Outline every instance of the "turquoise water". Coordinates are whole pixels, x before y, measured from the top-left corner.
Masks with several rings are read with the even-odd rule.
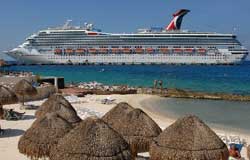
[[[65,77],[65,82],[83,82],[96,81],[101,82],[107,84],[127,84],[133,86],[152,86],[154,80],[156,79],[164,81],[166,87],[172,87],[178,88],[198,91],[215,92],[221,92],[241,94],[250,94],[250,63],[246,63],[246,64],[234,66],[185,66],[163,65],[153,65],[149,66],[145,65],[123,66],[86,66],[56,65],[20,66],[12,66],[6,69],[8,70],[19,71],[30,71],[43,76],[61,76]]]
[[[227,101],[205,100],[179,99],[171,98],[160,98],[158,99],[153,99],[147,100],[142,103],[144,107],[153,111],[163,116],[175,119],[189,114],[196,115],[204,121],[213,127],[225,130],[234,131],[238,131],[250,134],[250,124],[249,126],[250,118],[250,102],[239,102]]]

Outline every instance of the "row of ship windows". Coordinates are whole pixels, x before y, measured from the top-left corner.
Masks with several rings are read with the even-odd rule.
[[[114,37],[114,36],[118,37],[122,36],[131,37],[150,37],[179,37],[188,37],[186,38],[192,37],[197,38],[195,37],[204,38],[236,38],[236,36],[225,36],[219,35],[221,36],[215,35],[189,35],[191,34],[183,35],[185,34],[177,35],[169,35],[165,34],[161,35],[144,35],[146,34],[140,35],[132,35],[126,34],[122,35],[117,35],[101,34],[103,35],[98,35],[92,36],[97,38],[104,37]],[[40,33],[39,36],[49,37],[52,36],[63,36],[61,37],[70,36],[75,36],[80,35],[82,36],[87,34],[84,32],[75,32],[69,33],[65,32],[59,33],[58,32],[56,33],[50,32],[50,34]]]
[[[79,57],[75,56],[50,56],[49,59],[79,59]],[[224,59],[227,57],[221,57],[223,56],[217,57],[210,57],[204,56],[199,58],[202,58],[200,59],[209,60],[213,60]],[[122,57],[102,57],[102,59],[125,59],[123,60],[129,59],[133,59],[133,57],[124,57],[120,56]],[[177,57],[171,56],[173,57],[167,56],[169,57],[154,57],[154,59],[161,59],[163,58],[166,59],[164,58],[169,59],[182,59],[185,57]],[[147,59],[150,57],[140,57],[140,59]],[[101,57],[91,57],[94,59],[98,59]]]
[[[192,36],[183,37],[179,37],[163,36],[160,37],[156,36],[133,36],[135,37],[119,35],[105,36],[95,36],[79,35],[65,35],[59,36],[61,35],[57,35],[55,36],[35,36],[35,38],[47,39],[58,38],[63,38],[61,39],[68,38],[74,38],[72,39],[82,38],[97,39],[112,39],[123,38],[127,38],[131,39],[132,38],[136,39],[138,38],[142,39],[144,38],[149,39],[153,39],[157,38],[162,39],[162,38],[175,39],[204,39],[208,39],[208,37],[200,37],[196,36],[192,37]],[[228,37],[209,37],[209,39],[234,39],[236,38]]]
[[[136,46],[140,45],[143,46],[148,46],[154,45],[154,46],[171,45],[180,45],[180,44],[184,45],[195,46],[199,45],[206,46],[219,46],[217,45],[226,46],[240,46],[240,44],[236,43],[98,43],[64,43],[65,44],[56,43],[54,44],[48,43],[44,44],[27,44],[27,46],[36,46],[49,47],[47,46],[56,47],[60,47],[62,48],[67,47],[84,46],[95,46],[106,45],[110,45],[114,46],[116,45],[123,46],[121,45]]]
[[[108,53],[109,49],[111,51],[113,49],[132,49],[130,50],[137,49],[141,49],[142,51],[145,50],[149,49],[153,51],[158,51],[162,49],[170,49],[168,50],[177,49],[182,49],[180,50],[187,49],[202,49],[202,48],[210,50],[215,50],[219,48],[227,48],[232,49],[236,47],[234,46],[218,46],[220,47],[212,46],[178,46],[165,46],[161,45],[163,46],[109,46],[111,47],[106,46],[102,46],[96,47],[91,46],[85,47],[87,46],[82,46],[66,47],[66,49],[69,49],[74,50],[71,48],[76,48],[84,50],[84,51],[88,49],[97,49],[95,50],[101,49],[105,49]],[[39,49],[39,51],[49,51],[53,50],[58,49],[62,51],[65,50],[64,47],[60,46],[55,46],[57,47],[52,47],[45,49]]]
[[[199,41],[206,42],[239,42],[235,39],[122,39],[124,38],[116,39],[90,39],[86,38],[78,39],[72,39],[68,38],[62,39],[42,39],[38,38],[40,39],[29,39],[30,42],[35,42],[39,43],[48,42],[66,42],[64,41],[71,42],[83,42],[87,41],[101,42],[105,41],[106,42],[118,42],[122,41],[137,42],[146,42],[150,41],[161,42],[201,42]]]
[[[126,58],[135,56],[140,55],[141,57],[145,56],[156,57],[160,57],[164,58],[169,57],[175,57],[173,56],[180,57],[186,57],[184,56],[191,57],[207,57],[212,59],[225,58],[225,55],[221,54],[215,54],[211,55],[207,54],[135,54],[137,53],[132,54],[128,54],[122,53],[124,54],[108,54],[110,55],[104,54],[68,54],[58,55],[54,55],[52,56],[67,57],[83,57],[91,55],[91,56],[96,57],[116,57],[118,56]]]

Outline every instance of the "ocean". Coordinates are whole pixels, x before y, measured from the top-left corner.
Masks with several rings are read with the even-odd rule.
[[[233,94],[241,94],[250,95],[250,61],[241,65],[216,66],[196,65],[192,66],[184,65],[134,65],[120,66],[108,65],[102,66],[54,65],[17,66],[12,66],[5,68],[5,70],[14,71],[29,71],[42,76],[60,76],[64,77],[67,83],[74,82],[84,82],[95,81],[110,85],[117,84],[127,84],[131,86],[152,86],[155,79],[159,80],[163,80],[165,87],[177,88],[197,91],[212,92],[221,92]],[[153,101],[145,102],[145,107],[153,107],[153,111],[168,117],[177,118],[187,114],[194,114],[198,116],[210,125],[221,129],[230,128],[233,130],[243,130],[247,132],[250,132],[250,127],[247,122],[250,122],[250,102],[217,101],[209,100],[176,99],[163,98],[159,98],[159,100]]]
[[[67,83],[74,82],[84,82],[95,81],[110,85],[117,84],[127,84],[131,86],[146,86],[148,87],[153,86],[153,80],[163,80],[165,87],[173,88],[177,88],[196,91],[213,92],[220,92],[236,94],[250,94],[250,61],[241,65],[216,66],[196,65],[130,65],[124,66],[106,65],[102,66],[64,65],[46,65],[24,66],[11,66],[4,69],[11,71],[29,71],[42,76],[59,76],[64,77]]]
[[[204,121],[211,127],[226,131],[231,131],[249,134],[250,130],[250,126],[248,122],[250,122],[250,102],[222,101],[224,100],[199,100],[187,99],[165,98],[159,98],[157,99],[151,99],[145,100],[142,104],[144,107],[162,116],[167,117],[172,119],[176,119],[182,117],[186,115],[196,115]]]

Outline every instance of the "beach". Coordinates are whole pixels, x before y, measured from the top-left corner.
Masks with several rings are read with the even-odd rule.
[[[73,98],[67,97],[73,106],[76,110],[79,116],[83,119],[90,116],[97,116],[101,117],[103,115],[116,105],[116,103],[123,102],[126,102],[130,104],[134,107],[143,109],[146,113],[154,119],[162,129],[164,129],[173,123],[175,120],[174,118],[161,115],[154,111],[153,107],[143,107],[145,102],[153,101],[159,99],[159,96],[138,94],[136,95],[88,95],[84,97],[80,98]],[[23,120],[15,121],[9,121],[1,120],[0,122],[2,129],[5,129],[6,131],[3,137],[0,138],[0,151],[1,159],[8,160],[12,160],[16,159],[21,160],[28,160],[29,158],[19,153],[18,148],[17,150],[18,141],[20,137],[31,125],[35,119],[34,115],[36,110],[25,110],[25,116]],[[245,140],[249,144],[250,140],[250,136],[246,134],[239,132],[227,131],[216,128],[212,129],[218,134],[224,134],[229,136],[232,135],[236,135]],[[19,104],[14,104],[10,105],[5,105],[4,108],[9,109],[15,109],[16,111],[23,112],[23,110],[19,110]],[[101,100],[106,98],[115,99],[115,104],[102,104]],[[29,102],[34,105],[40,105],[45,101],[44,100],[40,101]],[[246,157],[246,151],[244,147],[241,153],[243,157]]]

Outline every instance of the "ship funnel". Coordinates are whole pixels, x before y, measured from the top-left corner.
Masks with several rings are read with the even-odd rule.
[[[191,11],[186,9],[182,9],[173,14],[174,18],[173,19],[170,23],[166,28],[167,31],[176,30],[180,30],[182,22],[183,17],[189,12]]]

